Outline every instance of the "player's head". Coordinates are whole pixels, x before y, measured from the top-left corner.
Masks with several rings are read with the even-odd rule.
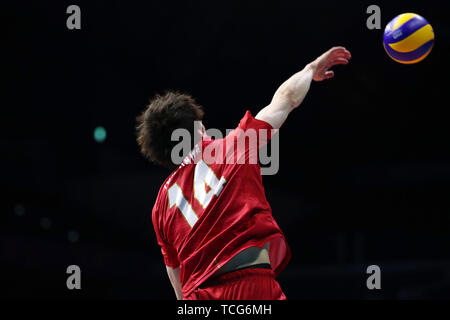
[[[152,99],[147,107],[137,119],[137,141],[144,156],[153,162],[171,169],[176,166],[171,159],[171,154],[173,147],[179,142],[170,140],[173,131],[180,128],[188,130],[192,139],[191,146],[204,132],[203,124],[200,128],[195,128],[194,121],[201,121],[204,114],[202,107],[196,103],[194,99],[189,95],[176,92],[168,92],[163,95],[157,95]]]

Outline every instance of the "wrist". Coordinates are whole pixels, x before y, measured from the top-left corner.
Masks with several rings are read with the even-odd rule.
[[[315,61],[309,63],[306,67],[306,68],[310,69],[313,73],[314,75],[316,72],[318,67],[318,63],[317,60],[313,60]]]

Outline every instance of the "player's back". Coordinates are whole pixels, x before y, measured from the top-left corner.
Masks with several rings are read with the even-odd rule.
[[[266,199],[258,163],[250,163],[251,151],[247,145],[242,152],[233,152],[230,161],[228,142],[243,135],[249,129],[272,129],[267,123],[254,119],[248,111],[237,128],[224,139],[201,141],[184,161],[167,179],[160,190],[153,212],[153,222],[159,243],[162,249],[166,265],[173,268],[180,267],[180,275],[184,297],[212,275],[238,253],[250,247],[263,247],[266,243],[270,243],[270,264],[277,275],[287,263],[290,256],[289,249],[282,233],[272,216],[270,207]],[[209,149],[224,153],[223,161],[208,161],[203,157],[204,151]],[[240,156],[244,158],[244,163],[237,163]]]

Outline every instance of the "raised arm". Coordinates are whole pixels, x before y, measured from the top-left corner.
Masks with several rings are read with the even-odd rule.
[[[351,56],[350,52],[343,47],[334,47],[329,50],[307,65],[303,69],[292,76],[279,87],[275,93],[270,104],[262,109],[256,116],[256,118],[267,122],[275,129],[280,128],[291,111],[299,106],[308,92],[312,80],[320,81],[334,77],[334,72],[328,69],[339,64],[347,64]]]

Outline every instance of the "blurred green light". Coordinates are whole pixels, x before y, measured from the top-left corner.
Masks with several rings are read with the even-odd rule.
[[[105,141],[107,134],[105,128],[101,126],[94,128],[94,138],[96,142],[101,143]]]

